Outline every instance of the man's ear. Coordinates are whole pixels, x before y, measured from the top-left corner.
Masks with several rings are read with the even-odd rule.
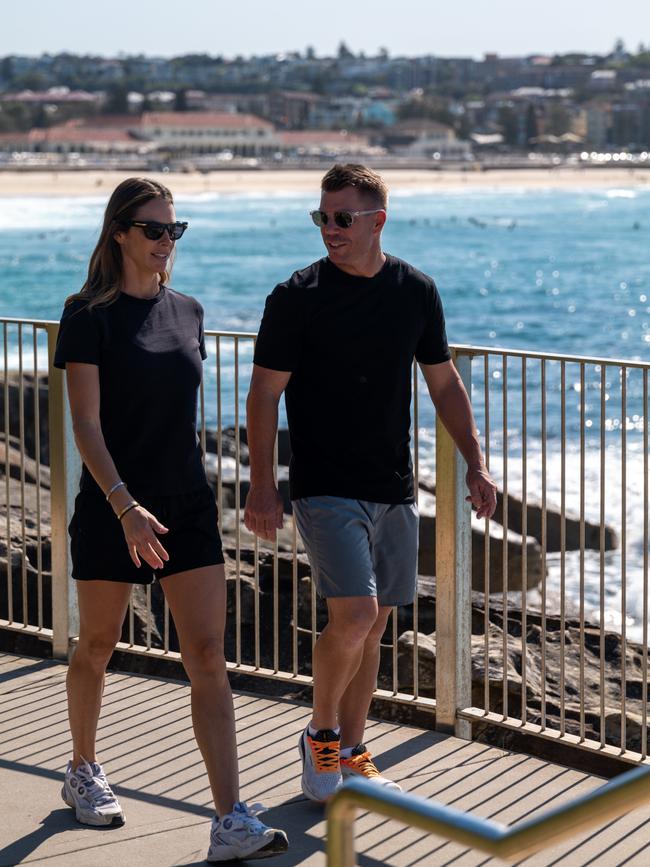
[[[386,222],[387,216],[386,211],[382,210],[375,214],[375,225],[374,227],[376,232],[380,232],[383,228]]]

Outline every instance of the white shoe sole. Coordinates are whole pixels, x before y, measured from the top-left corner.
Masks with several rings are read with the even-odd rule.
[[[366,777],[362,774],[356,773],[354,771],[346,770],[342,764],[342,775],[344,779],[347,778],[365,779],[369,782],[373,782],[383,788],[390,790],[398,791],[402,792],[403,790],[399,784],[393,781],[380,782],[374,778]]]
[[[123,812],[102,816],[98,814],[83,812],[68,793],[64,782],[61,793],[62,798],[65,803],[75,811],[76,820],[80,823],[97,827],[102,827],[113,826],[118,827],[125,824],[125,820]]]
[[[251,860],[272,857],[285,852],[288,850],[288,840],[284,832],[276,830],[272,838],[266,841],[262,841],[262,845],[249,850],[228,846],[220,847],[218,851],[211,854],[209,850],[205,860],[212,863],[223,861],[242,860]]]

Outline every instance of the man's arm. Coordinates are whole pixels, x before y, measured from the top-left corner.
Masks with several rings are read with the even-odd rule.
[[[273,473],[274,447],[278,424],[278,406],[279,400],[291,377],[291,372],[278,371],[254,365],[250,388],[247,400],[247,433],[250,468],[250,487],[245,505],[244,522],[247,528],[261,538],[271,541],[275,540],[277,530],[283,526],[283,502],[278,492]]]
[[[479,518],[492,516],[496,508],[496,487],[487,470],[480,447],[475,423],[468,394],[456,369],[451,361],[430,365],[420,364],[432,401],[440,418],[466,462],[468,467],[466,481],[470,494],[468,498],[476,509]]]

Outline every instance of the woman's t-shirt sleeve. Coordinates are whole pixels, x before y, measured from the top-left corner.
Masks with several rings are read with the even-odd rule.
[[[93,364],[99,366],[101,359],[101,332],[98,313],[88,309],[86,302],[75,301],[65,307],[61,319],[55,352],[54,365],[63,370],[68,362]]]
[[[426,313],[424,327],[416,348],[415,357],[418,362],[424,364],[438,364],[449,360],[451,356],[447,340],[444,313],[441,299],[434,282],[432,281],[427,285],[426,306]]]
[[[207,353],[205,344],[204,325],[204,311],[202,305],[197,302],[197,310],[199,325],[199,334],[198,338],[200,355],[202,360],[207,360]]]
[[[255,347],[254,364],[277,371],[293,372],[297,369],[302,351],[302,319],[295,294],[287,282],[276,286],[272,293],[267,297],[263,316]]]

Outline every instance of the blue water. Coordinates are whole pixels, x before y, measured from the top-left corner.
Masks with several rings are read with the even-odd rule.
[[[450,342],[636,360],[650,360],[650,190],[594,188],[581,190],[393,192],[383,248],[433,275],[443,296]],[[178,245],[172,285],[195,296],[204,304],[208,329],[256,331],[267,292],[292,272],[323,255],[320,237],[306,213],[318,202],[311,196],[278,193],[272,196],[239,195],[178,197],[177,217],[189,220],[190,228]],[[104,198],[4,198],[0,221],[0,316],[58,319],[66,295],[80,288],[101,221]],[[628,595],[626,618],[630,629],[638,638],[642,597],[643,528],[639,516],[643,485],[641,434],[644,413],[640,375],[629,377],[625,420],[621,408],[620,381],[607,374],[607,520],[620,530],[622,522],[620,431],[624,424],[628,430],[626,526]],[[505,431],[499,408],[503,371],[495,361],[489,371],[491,396],[494,403],[490,441],[493,474],[504,478],[503,439],[507,437],[512,459],[506,470],[512,490],[521,489],[522,405],[514,399]],[[598,519],[600,407],[599,370],[591,368],[586,381],[586,416],[593,439],[587,441],[587,516]],[[567,470],[567,508],[577,509],[577,438],[580,394],[577,368],[566,366],[567,428],[570,458]],[[551,365],[548,372],[549,498],[558,501],[560,465],[557,444],[560,431],[559,370]],[[528,421],[528,494],[540,496],[540,414],[533,402]],[[620,595],[621,551],[607,554],[607,621],[621,627]],[[233,420],[234,411],[232,347],[223,347],[223,421]],[[599,604],[599,563],[589,554],[587,566],[587,612],[593,615]],[[420,426],[424,444],[428,442],[433,416],[422,391]],[[485,422],[481,408],[482,372],[474,376],[479,429]],[[509,384],[517,390],[522,368],[511,361],[507,370]],[[245,394],[249,367],[245,362],[240,378],[239,411]],[[558,585],[559,562],[550,563],[549,592]],[[207,416],[213,421],[217,410],[213,392],[207,389]],[[529,389],[539,381],[540,370],[533,365],[527,373]],[[423,452],[422,467],[432,469],[432,452]],[[567,583],[568,598],[577,598],[573,577]],[[247,362],[251,354],[242,346],[240,360]],[[575,562],[568,570],[575,577]]]
[[[412,194],[393,193],[384,240],[385,249],[434,275],[444,300],[450,341],[633,358],[646,358],[650,346],[650,191],[592,190],[585,191],[475,192]],[[179,244],[173,285],[198,297],[206,307],[206,324],[212,328],[256,329],[265,296],[277,281],[323,254],[319,235],[306,216],[314,197],[288,195],[271,197],[209,195],[177,199],[177,215],[190,222],[190,229]],[[0,315],[58,318],[65,295],[79,288],[100,223],[103,199],[4,198],[0,226]]]

